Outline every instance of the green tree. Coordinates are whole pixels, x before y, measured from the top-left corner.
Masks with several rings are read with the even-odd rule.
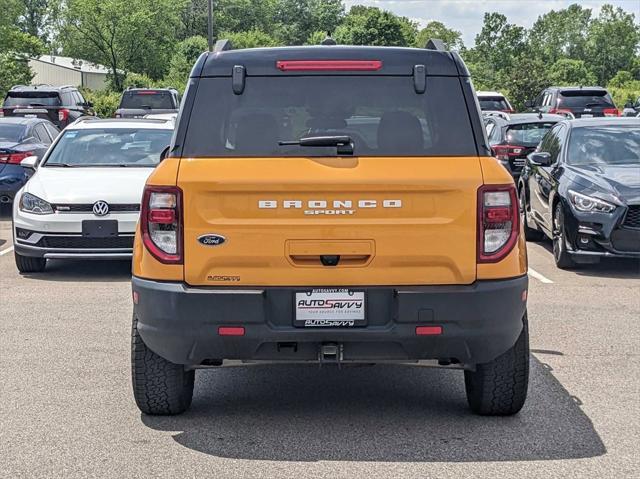
[[[18,25],[22,31],[40,39],[46,44],[54,34],[55,23],[60,12],[61,0],[19,0],[22,5],[22,10],[18,20]]]
[[[540,58],[536,58],[524,53],[519,57],[515,57],[514,62],[519,66],[515,69],[502,72],[497,88],[507,95],[514,108],[520,110],[524,109],[525,101],[535,98],[542,90],[550,85],[546,70],[546,66]]]
[[[276,0],[275,17],[275,25],[270,30],[267,26],[263,31],[273,31],[273,36],[285,45],[300,45],[305,43],[312,33],[316,31],[333,32],[341,22],[344,16],[344,7],[341,0]]]
[[[569,58],[579,60],[586,60],[585,51],[587,39],[587,34],[592,14],[591,10],[574,3],[565,9],[557,11],[552,10],[545,14],[540,16],[529,31],[528,40],[532,54],[540,58],[547,64],[552,64],[562,58]]]
[[[461,32],[448,28],[442,23],[438,21],[431,21],[416,35],[415,46],[419,48],[424,48],[429,39],[436,38],[442,40],[448,50],[462,50],[464,46]]]
[[[67,0],[63,15],[64,22],[63,45],[66,54],[109,66],[115,89],[122,89],[123,79],[129,71],[147,74],[154,80],[161,78],[165,75],[173,47],[175,43],[176,26],[179,22],[179,15],[185,5],[185,0]]]
[[[197,59],[208,47],[208,43],[206,38],[201,36],[192,36],[178,43],[175,48],[175,51],[171,59],[168,74],[163,80],[164,85],[176,87],[180,92],[184,91],[185,86],[192,68]]]
[[[611,78],[620,70],[632,70],[640,41],[640,27],[635,22],[635,16],[611,5],[604,5],[601,10],[599,16],[591,22],[587,35],[586,52],[593,72],[596,76],[599,85],[606,85]]]
[[[381,10],[375,7],[353,6],[342,22],[336,30],[335,37],[339,44],[386,46],[410,46],[414,44],[417,31],[417,25],[405,17],[400,17],[390,12]]]
[[[29,83],[33,75],[28,65],[28,57],[39,55],[42,51],[42,43],[37,37],[21,31],[18,25],[18,20],[22,12],[23,5],[16,0],[5,0],[2,15],[0,15],[0,94],[2,98],[14,84],[25,84]]]
[[[482,31],[476,37],[474,50],[469,56],[479,62],[486,62],[489,70],[496,80],[504,72],[508,73],[515,68],[522,71],[521,66],[516,64],[515,60],[523,55],[526,49],[526,30],[522,27],[508,23],[506,16],[498,13],[485,13]]]
[[[597,80],[593,74],[586,65],[584,61],[567,58],[561,58],[554,63],[548,70],[548,79],[551,84],[559,86],[564,86],[579,85],[586,86],[595,84]]]
[[[259,30],[255,30],[245,31],[247,32],[221,32],[220,38],[230,39],[233,49],[264,47],[277,46],[279,45],[278,41],[269,35]]]

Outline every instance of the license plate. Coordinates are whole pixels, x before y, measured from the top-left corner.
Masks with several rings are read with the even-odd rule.
[[[105,238],[118,236],[118,220],[82,220],[82,237]]]
[[[582,113],[581,118],[591,118],[594,116],[591,114],[583,114]]]
[[[317,289],[295,293],[295,312],[294,325],[302,327],[353,327],[366,325],[365,306],[365,292],[339,288],[337,289]]]

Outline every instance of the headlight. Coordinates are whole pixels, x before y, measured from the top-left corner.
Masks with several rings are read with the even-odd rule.
[[[19,208],[22,211],[41,215],[52,214],[53,210],[52,206],[47,202],[43,200],[36,196],[29,193],[24,193],[20,199]]]
[[[610,213],[615,210],[616,206],[603,200],[599,199],[569,190],[569,197],[576,210],[583,212],[593,212]]]

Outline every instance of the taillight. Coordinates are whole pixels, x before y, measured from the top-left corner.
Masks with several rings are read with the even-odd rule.
[[[517,241],[519,233],[519,216],[516,190],[514,185],[484,185],[478,189],[478,209],[477,228],[478,232],[477,245],[477,262],[482,263],[493,263],[502,260],[513,248]]]
[[[604,108],[603,111],[604,116],[611,117],[615,117],[620,116],[620,113],[618,109],[614,108]]]
[[[513,145],[495,145],[491,147],[493,155],[499,160],[506,161],[513,157],[518,157],[522,155],[525,151],[525,147],[521,146]]]
[[[22,160],[30,156],[32,156],[35,154],[32,152],[20,152],[18,153],[0,154],[0,163],[16,164],[20,164]]]
[[[140,221],[143,243],[149,252],[159,261],[166,264],[183,264],[183,253],[182,192],[178,187],[147,186],[144,191],[142,200]]]
[[[58,110],[58,121],[62,122],[67,120],[69,116],[69,110],[64,108],[62,108]]]
[[[282,71],[376,71],[381,69],[382,65],[382,61],[376,60],[281,60],[276,62],[277,68]]]

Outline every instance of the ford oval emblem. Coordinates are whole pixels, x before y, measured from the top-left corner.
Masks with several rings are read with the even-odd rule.
[[[215,234],[206,234],[198,237],[198,241],[202,244],[206,246],[217,246],[221,245],[226,242],[226,238],[223,236]]]

